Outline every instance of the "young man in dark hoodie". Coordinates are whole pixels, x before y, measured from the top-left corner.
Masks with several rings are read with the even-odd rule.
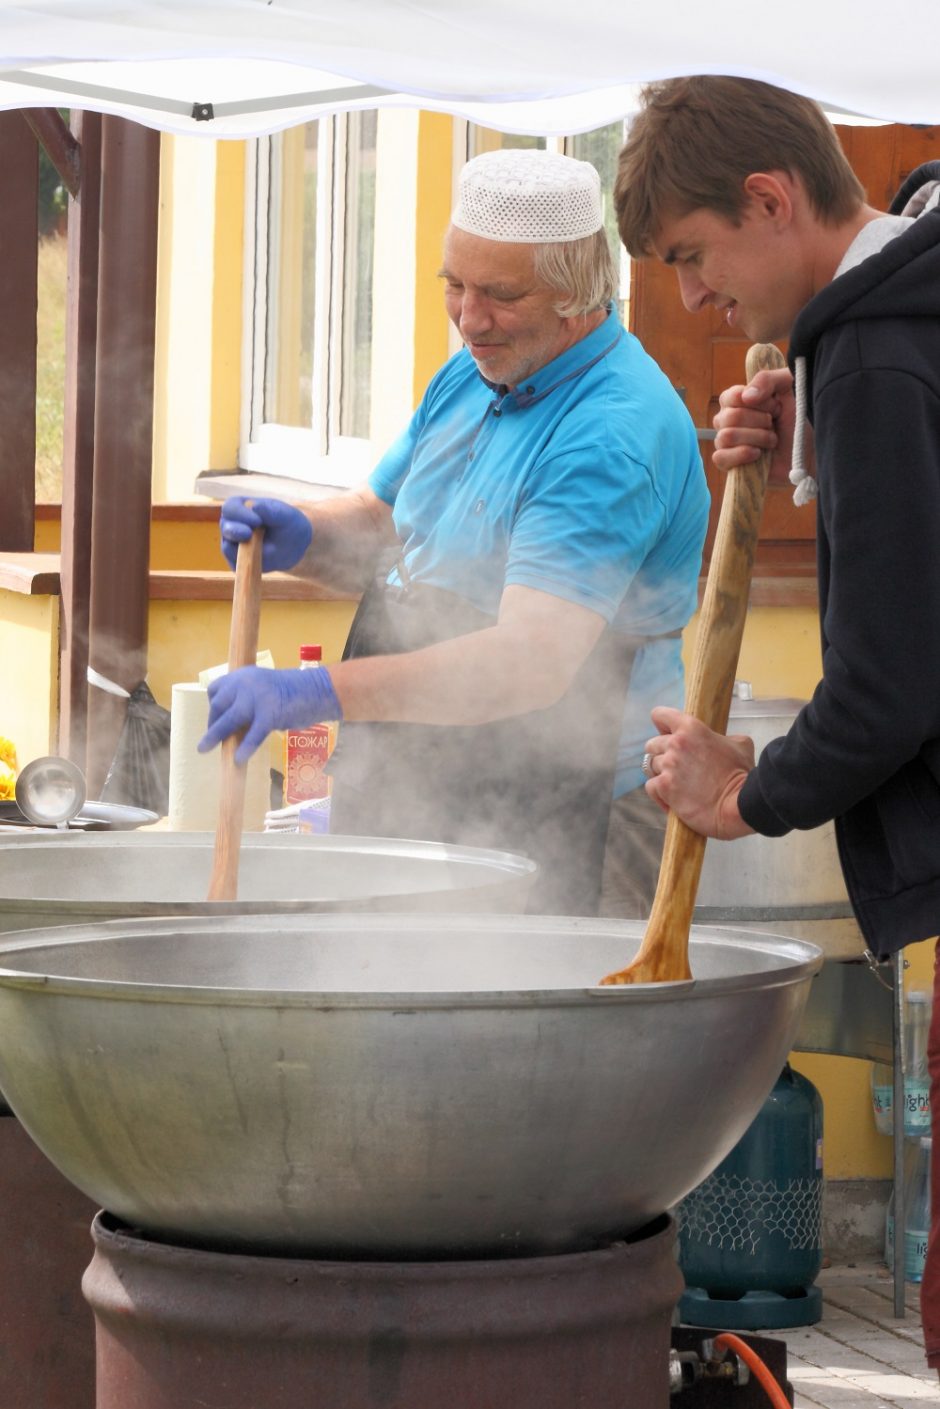
[[[763,749],[758,766],[742,740],[725,739],[673,708],[653,710],[658,737],[647,742],[648,794],[706,836],[728,840],[753,831],[772,836],[834,820],[846,884],[863,936],[878,958],[940,933],[940,186],[940,161],[912,172],[886,215],[869,205],[821,109],[809,100],[759,82],[711,75],[666,81],[649,86],[620,157],[615,201],[622,240],[634,258],[656,256],[675,268],[686,308],[724,311],[729,326],[756,342],[789,338],[789,368],[727,390],[720,399],[714,464],[726,471],[774,450],[773,478],[783,478],[791,452],[797,503],[818,495],[818,567],[823,677],[789,733]],[[934,1161],[933,1224],[921,1299],[928,1363],[940,1369],[940,1159]],[[933,1121],[940,1127],[940,981],[936,980],[930,1053]]]

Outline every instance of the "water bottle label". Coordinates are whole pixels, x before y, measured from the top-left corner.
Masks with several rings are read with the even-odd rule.
[[[875,1117],[890,1117],[893,1106],[893,1087],[889,1085],[879,1085],[872,1088],[872,1094]]]
[[[925,1082],[908,1082],[905,1086],[904,1131],[906,1135],[930,1134],[930,1124],[929,1084]]]
[[[904,1263],[906,1280],[913,1282],[918,1282],[922,1281],[929,1237],[929,1230],[906,1230],[904,1244]]]

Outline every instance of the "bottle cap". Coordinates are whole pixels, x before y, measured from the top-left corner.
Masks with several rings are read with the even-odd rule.
[[[302,644],[299,649],[300,657],[300,661],[320,661],[322,657],[322,647],[318,644]]]

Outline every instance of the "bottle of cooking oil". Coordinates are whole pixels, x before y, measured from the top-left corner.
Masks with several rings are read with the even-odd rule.
[[[325,770],[327,761],[335,745],[338,727],[337,721],[315,723],[304,729],[290,729],[285,732],[285,772],[284,799],[286,804],[300,804],[328,799],[332,782]],[[322,647],[318,644],[305,644],[300,646],[300,669],[318,669],[322,659]]]

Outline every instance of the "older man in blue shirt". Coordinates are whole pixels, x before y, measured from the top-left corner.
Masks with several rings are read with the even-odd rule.
[[[359,491],[305,509],[271,500],[228,500],[222,510],[223,546],[230,556],[255,526],[265,526],[265,567],[287,569],[332,586],[367,587],[341,664],[315,672],[242,670],[213,684],[206,748],[243,729],[238,757],[245,759],[271,730],[337,718],[345,720],[334,765],[334,830],[420,837],[527,851],[542,867],[530,908],[543,912],[595,914],[626,687],[635,651],[653,640],[675,640],[693,609],[708,499],[694,429],[671,385],[618,320],[611,302],[617,275],[604,231],[598,175],[589,164],[537,150],[486,153],[465,166],[441,269],[446,307],[466,346],[436,374],[405,432]]]

